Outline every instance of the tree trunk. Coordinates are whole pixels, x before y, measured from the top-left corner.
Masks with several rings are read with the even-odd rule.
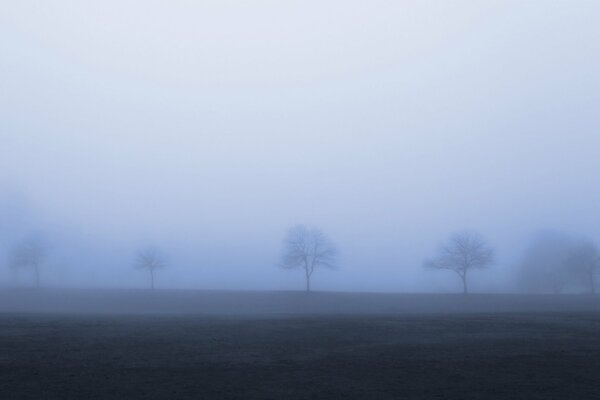
[[[154,290],[154,272],[151,268],[150,270],[151,280],[151,289]]]
[[[467,276],[465,272],[464,274],[461,275],[463,286],[463,294],[468,294],[467,280]]]
[[[307,269],[305,272],[306,278],[306,287],[305,291],[308,292],[310,292],[310,274]]]
[[[594,270],[592,269],[590,273],[590,277],[591,293],[593,296],[595,293],[595,285],[594,274]]]

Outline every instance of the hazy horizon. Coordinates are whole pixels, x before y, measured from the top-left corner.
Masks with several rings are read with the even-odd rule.
[[[135,250],[152,242],[167,253],[170,265],[158,274],[157,288],[246,289],[302,289],[302,274],[277,268],[286,229],[299,223],[320,227],[340,249],[339,269],[315,273],[314,290],[371,291],[459,291],[459,282],[451,272],[427,271],[421,265],[453,231],[478,230],[495,250],[496,264],[472,275],[472,291],[514,291],[514,267],[536,231],[553,230],[600,242],[600,82],[597,77],[600,66],[600,2],[440,1],[408,2],[308,1],[178,1],[172,2],[108,1],[96,4],[62,0],[54,2],[6,2],[0,6],[0,206],[0,286],[15,284],[9,270],[3,266],[9,247],[26,235],[39,234],[49,243],[48,259],[41,272],[45,286],[147,287],[146,276],[132,267]],[[23,274],[17,284],[28,285],[28,277]]]

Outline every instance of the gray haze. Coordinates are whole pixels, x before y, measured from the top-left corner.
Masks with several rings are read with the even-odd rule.
[[[379,291],[459,291],[461,282],[449,272],[426,271],[421,264],[451,232],[465,229],[478,230],[495,250],[496,262],[489,270],[472,273],[472,291],[513,291],[513,269],[533,234],[541,229],[559,230],[600,242],[600,2],[590,1],[243,1],[24,1],[0,2],[0,249],[5,255],[12,244],[29,234],[44,236],[49,250],[41,278],[46,286],[147,287],[147,276],[131,266],[137,249],[154,244],[168,254],[170,264],[157,274],[156,287],[226,289],[303,289],[302,274],[277,269],[285,230],[299,222],[320,227],[337,245],[340,255],[338,271],[317,271],[313,285],[316,290]],[[27,276],[13,277],[7,268],[0,267],[0,284],[28,283]]]

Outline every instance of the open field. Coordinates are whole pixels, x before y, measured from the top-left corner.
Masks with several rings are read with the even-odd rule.
[[[266,315],[331,314],[353,315],[358,314],[420,314],[522,312],[600,312],[600,296],[576,295],[541,295],[471,294],[467,296],[460,294],[403,294],[381,293],[317,292],[253,291],[146,290],[24,289],[0,289],[0,312],[72,313],[140,314]]]
[[[600,313],[597,300],[587,296],[510,296],[392,295],[317,293],[307,296],[302,293],[169,292],[87,291],[9,291],[1,293],[0,336],[0,399],[67,399],[102,398],[131,399],[311,399],[322,398],[345,399],[501,399],[600,398]],[[166,302],[158,314],[152,315],[151,308]],[[123,302],[119,314],[113,308],[117,302]]]

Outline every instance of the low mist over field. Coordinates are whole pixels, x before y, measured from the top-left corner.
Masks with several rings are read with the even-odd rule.
[[[164,266],[153,275],[156,289],[304,290],[303,270],[287,271],[281,267],[287,230],[301,223],[320,230],[336,248],[335,268],[318,268],[310,281],[316,291],[461,292],[461,279],[451,271],[438,271],[422,267],[455,232],[476,232],[493,251],[493,263],[469,274],[469,289],[474,292],[556,292],[556,282],[531,285],[552,261],[561,269],[575,250],[570,248],[555,256],[533,251],[548,237],[568,237],[563,242],[600,244],[600,79],[599,4],[594,2],[492,1],[360,2],[356,1],[290,2],[228,0],[195,2],[7,2],[0,6],[0,285],[24,287],[36,286],[36,277],[26,249],[33,240],[43,248],[37,279],[42,287],[149,288],[151,277],[135,259],[143,249],[159,249]],[[590,286],[574,275],[561,282],[559,292],[586,293]]]

